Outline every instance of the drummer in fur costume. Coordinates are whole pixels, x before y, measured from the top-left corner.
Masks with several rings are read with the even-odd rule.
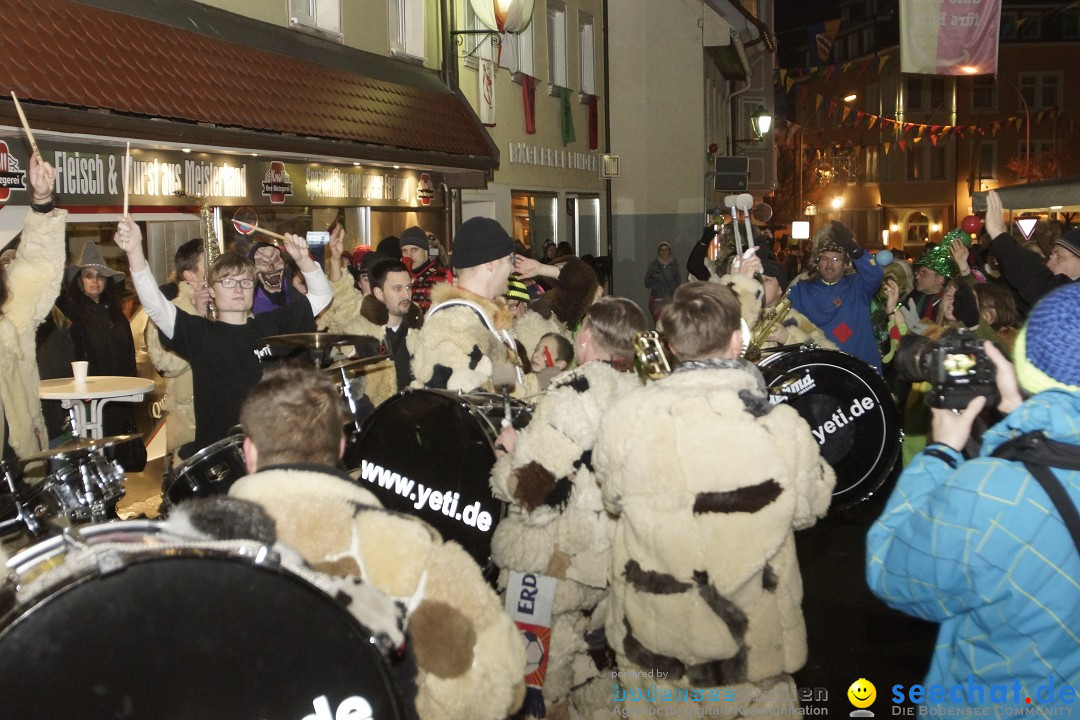
[[[710,260],[707,256],[708,245],[717,237],[712,225],[706,226],[701,238],[692,250],[688,263],[691,272],[705,279],[723,284],[733,290],[739,298],[742,317],[755,336],[761,327],[769,329],[768,335],[762,339],[759,348],[767,349],[779,346],[810,343],[828,349],[837,349],[835,345],[822,330],[791,305],[785,293],[791,280],[784,269],[773,257],[764,240],[755,231],[754,240],[757,251],[747,259],[737,257],[732,224],[723,227],[720,239],[721,260]]]
[[[590,307],[574,340],[578,367],[555,377],[535,406],[529,424],[519,431],[504,427],[497,440],[496,451],[506,450],[492,468],[491,483],[495,496],[509,503],[509,512],[496,529],[492,544],[492,558],[501,570],[500,587],[507,587],[512,572],[543,575],[555,580],[546,673],[542,681],[542,707],[534,698],[526,703],[527,715],[552,718],[607,716],[611,711],[609,688],[589,651],[602,655],[606,648],[602,638],[613,525],[604,509],[590,461],[601,415],[618,399],[642,384],[633,371],[633,335],[647,330],[648,322],[642,310],[629,299],[605,297]],[[534,685],[528,692],[540,692]]]
[[[771,403],[758,368],[740,358],[739,302],[732,291],[717,283],[695,282],[681,286],[660,314],[660,327],[679,363],[672,374],[625,396],[603,416],[593,458],[605,506],[616,517],[606,638],[616,653],[620,671],[639,671],[621,674],[612,699],[639,713],[671,706],[662,700],[679,689],[701,689],[687,702],[716,713],[725,698],[724,714],[798,707],[792,674],[804,665],[807,655],[806,632],[801,610],[802,589],[793,531],[813,525],[828,509],[836,476],[820,455],[807,423],[789,405]],[[650,690],[657,684],[656,700],[630,701],[635,691]]]
[[[418,519],[382,509],[376,498],[335,467],[343,449],[341,400],[327,377],[287,365],[269,370],[245,403],[240,420],[248,432],[244,448],[249,475],[233,484],[228,494],[260,504],[276,521],[278,538],[297,550],[312,568],[331,575],[363,578],[396,600],[406,609],[409,636],[418,667],[416,707],[421,720],[500,720],[518,708],[524,693],[523,679],[525,660],[523,641],[473,559],[456,543],[443,541],[436,531]]]
[[[452,250],[456,284],[436,283],[431,290],[432,305],[426,316],[423,328],[407,337],[415,386],[469,392],[494,390],[493,375],[500,377],[517,375],[520,388],[525,381],[516,345],[508,333],[512,319],[503,297],[513,265],[513,240],[495,220],[476,217],[463,223],[455,238]]]

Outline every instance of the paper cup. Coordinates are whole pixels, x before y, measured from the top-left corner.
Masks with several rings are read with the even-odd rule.
[[[85,386],[87,380],[88,370],[88,361],[74,361],[71,363],[74,382],[79,386]]]

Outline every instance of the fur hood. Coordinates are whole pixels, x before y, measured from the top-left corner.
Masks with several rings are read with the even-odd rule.
[[[389,320],[389,314],[385,304],[377,299],[373,293],[363,297],[360,307],[360,313],[362,317],[377,326],[385,326]],[[411,303],[409,311],[402,320],[402,326],[410,330],[417,329],[423,325],[423,316],[417,303]]]

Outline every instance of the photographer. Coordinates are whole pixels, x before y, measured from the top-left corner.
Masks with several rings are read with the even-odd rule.
[[[991,342],[983,346],[996,367],[997,408],[1007,416],[984,433],[978,457],[965,461],[961,451],[968,443],[974,421],[988,400],[977,396],[962,412],[933,409],[933,441],[902,474],[884,510],[867,537],[867,579],[872,591],[893,608],[942,625],[925,685],[943,685],[948,706],[1037,702],[1042,709],[1066,699],[1044,687],[1080,686],[1080,646],[1075,629],[1080,627],[1080,527],[1070,527],[1080,500],[1080,475],[1075,457],[1080,455],[1080,316],[1080,286],[1072,284],[1047,295],[1034,309],[1015,343],[1015,370]],[[1020,686],[1018,694],[991,698],[986,688],[992,685]],[[1061,489],[1061,498],[1044,489],[1044,474]],[[964,687],[959,699],[947,693],[958,684]],[[1020,441],[1015,439],[1038,430],[1042,435]],[[1022,400],[1020,387],[1031,397]]]

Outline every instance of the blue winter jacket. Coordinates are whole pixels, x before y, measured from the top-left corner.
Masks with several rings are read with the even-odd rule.
[[[867,580],[874,593],[895,609],[942,625],[925,686],[941,685],[945,691],[922,701],[928,704],[992,706],[1000,716],[1010,714],[1005,706],[1024,706],[1029,712],[1051,707],[1073,708],[1073,714],[1080,714],[1080,615],[1080,554],[1049,497],[1020,463],[988,457],[1000,444],[1024,432],[1042,429],[1050,439],[1080,446],[1080,394],[1054,390],[1035,395],[984,434],[980,457],[964,462],[959,453],[938,444],[930,448],[954,460],[957,468],[924,450],[902,474],[882,515],[869,531],[867,542]],[[1080,472],[1056,470],[1073,503],[1080,507]],[[896,688],[889,688],[890,699],[895,700]]]

